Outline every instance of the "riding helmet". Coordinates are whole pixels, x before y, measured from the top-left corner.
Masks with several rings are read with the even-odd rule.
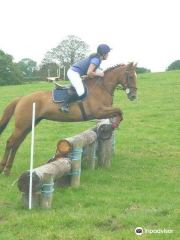
[[[109,50],[112,50],[108,45],[104,44],[100,44],[97,49],[97,53],[101,55],[104,55],[108,53],[109,52],[111,51]]]

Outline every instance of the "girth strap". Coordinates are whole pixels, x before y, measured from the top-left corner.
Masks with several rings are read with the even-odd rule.
[[[82,101],[77,101],[77,103],[81,111],[84,122],[85,121],[89,120],[88,119],[83,105]]]

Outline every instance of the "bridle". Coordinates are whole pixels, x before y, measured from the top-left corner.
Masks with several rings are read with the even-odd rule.
[[[127,96],[129,93],[137,90],[137,87],[130,86],[132,85],[130,84],[131,82],[134,78],[135,77],[129,76],[129,70],[127,67],[125,74],[123,75],[123,79],[122,77],[123,80],[124,76],[125,75],[126,75],[126,83],[124,87],[118,85],[119,86],[116,86],[117,91],[118,90],[121,90],[126,91]],[[109,94],[113,97],[115,95],[106,87],[110,85],[114,86],[112,85],[117,85],[117,84],[112,83],[106,84],[105,85],[103,80],[102,85]],[[99,77],[95,84],[89,93],[90,96],[90,94],[94,89],[101,79],[102,80],[104,79],[100,77]],[[119,82],[120,84],[121,80],[119,80]],[[130,89],[133,89],[131,92]]]
[[[136,89],[137,91],[137,87],[130,86],[132,85],[130,84],[131,82],[134,78],[135,77],[129,76],[129,69],[126,69],[126,73],[125,71],[126,77],[126,83],[124,87],[123,86],[122,90],[126,91],[127,94],[131,93],[130,92],[130,89],[133,89],[131,92],[135,91]]]
[[[130,94],[129,93],[137,90],[137,87],[135,87],[131,86],[131,81],[135,78],[131,76],[129,76],[129,70],[127,67],[125,74],[124,73],[122,80],[124,78],[124,75],[127,75],[126,76],[126,83],[124,87],[123,87],[119,85],[115,88],[118,90],[121,90],[126,91],[126,94]],[[110,92],[106,86],[113,85],[117,85],[113,83],[110,83],[105,85],[104,83],[102,84],[103,86],[106,90],[111,96],[114,96],[114,94]],[[119,80],[119,84],[121,81],[121,80]],[[129,90],[132,89],[132,91]]]

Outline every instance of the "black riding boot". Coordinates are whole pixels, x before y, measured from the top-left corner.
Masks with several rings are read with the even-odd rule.
[[[75,92],[73,93],[71,93],[73,94],[69,96],[62,105],[59,109],[62,113],[63,112],[68,113],[69,112],[69,108],[70,104],[78,100],[79,98],[78,94]]]

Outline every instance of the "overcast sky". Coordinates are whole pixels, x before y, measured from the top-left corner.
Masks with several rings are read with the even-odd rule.
[[[14,57],[14,61],[17,62],[24,58],[29,58],[35,61],[39,64],[44,57],[45,53],[58,45],[63,39],[69,35],[74,35],[80,38],[90,46],[92,52],[96,51],[97,46],[102,43],[110,45],[113,49],[108,60],[104,62],[104,68],[117,64],[131,61],[138,62],[138,66],[147,68],[154,72],[159,72],[164,71],[174,60],[180,60],[180,0],[88,0],[0,0],[0,49]]]

